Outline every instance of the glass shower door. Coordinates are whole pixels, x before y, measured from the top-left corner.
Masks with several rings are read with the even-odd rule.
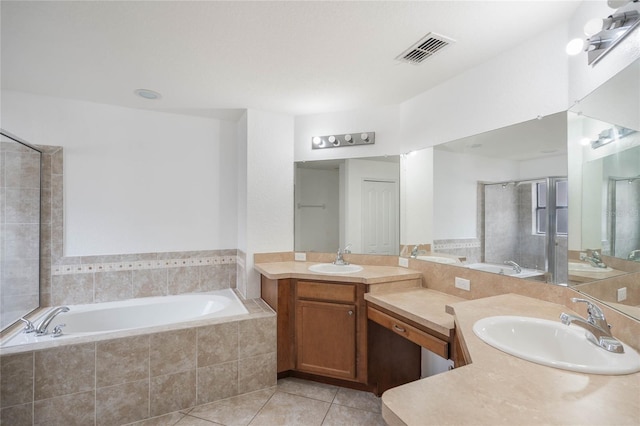
[[[5,328],[39,306],[40,243],[41,152],[18,138],[0,130],[0,328]]]

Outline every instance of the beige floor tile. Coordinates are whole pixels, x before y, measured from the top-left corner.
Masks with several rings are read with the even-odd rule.
[[[253,392],[203,405],[195,407],[189,414],[191,416],[211,421],[228,426],[247,426],[260,410],[274,394],[276,387],[267,389]]]
[[[278,379],[277,387],[279,391],[327,402],[332,402],[334,399],[339,388],[336,386],[293,378]]]
[[[276,392],[250,423],[251,426],[297,425],[312,426],[316,425],[320,426],[331,405],[330,403],[281,392]]]
[[[339,388],[333,403],[336,404],[368,411],[379,413],[381,412],[381,399],[373,394],[373,393],[344,388]]]
[[[321,426],[386,426],[381,414],[379,413],[357,409],[335,404],[332,405]]]

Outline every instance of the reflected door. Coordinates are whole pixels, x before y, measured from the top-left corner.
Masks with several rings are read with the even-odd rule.
[[[397,207],[398,203],[397,183],[393,181],[364,180],[362,187],[362,237],[363,241],[362,246],[365,254],[396,254],[399,246],[398,233],[399,228]]]

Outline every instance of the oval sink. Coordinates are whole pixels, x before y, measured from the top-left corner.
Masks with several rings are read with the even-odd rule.
[[[358,272],[363,270],[362,266],[350,264],[342,265],[338,265],[331,263],[323,263],[321,264],[315,264],[308,267],[309,271],[318,273],[327,274],[346,274]]]
[[[451,264],[460,263],[459,261],[453,258],[438,256],[429,255],[427,256],[417,256],[417,259],[439,263],[447,264]]]
[[[482,340],[488,344],[508,354],[539,364],[566,370],[591,374],[618,375],[634,373],[640,371],[640,355],[632,348],[624,344],[624,353],[615,353],[606,351],[587,340],[584,329],[576,325],[567,326],[558,321],[553,321],[535,318],[514,316],[495,316],[482,319],[474,324],[473,331]]]
[[[578,262],[569,262],[569,271],[574,272],[581,272],[600,273],[609,272],[613,269],[609,267],[602,268],[594,266],[588,263]]]

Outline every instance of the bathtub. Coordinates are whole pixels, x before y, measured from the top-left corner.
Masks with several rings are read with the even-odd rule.
[[[513,277],[522,278],[537,277],[542,276],[546,273],[543,271],[534,269],[522,268],[520,273],[518,273],[514,270],[512,266],[504,264],[480,263],[466,264],[465,266],[471,269],[499,274]]]
[[[50,333],[56,326],[64,324],[61,335],[55,338],[51,335],[37,336],[33,333],[24,333],[20,330],[3,339],[0,348],[6,348],[24,345],[37,347],[57,345],[68,340],[82,338],[94,340],[97,336],[110,337],[118,337],[123,332],[137,330],[153,331],[184,323],[189,323],[200,320],[208,320],[248,314],[247,310],[231,288],[213,292],[133,299],[121,301],[79,305],[68,305],[69,311],[58,314],[47,328]],[[54,307],[45,310],[31,321],[37,325]]]

